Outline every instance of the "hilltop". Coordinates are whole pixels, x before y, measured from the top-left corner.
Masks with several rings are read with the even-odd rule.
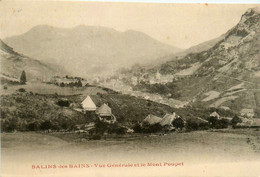
[[[20,76],[23,70],[26,71],[27,79],[27,80],[32,81],[42,81],[50,79],[53,76],[57,74],[65,74],[66,72],[63,68],[58,66],[41,62],[23,55],[15,51],[1,40],[0,41],[0,49],[1,71],[1,77],[2,81],[5,80],[19,81]]]
[[[105,74],[124,66],[130,66],[136,63],[152,61],[160,57],[181,51],[181,49],[164,44],[141,32],[130,30],[124,32],[120,32],[110,28],[95,26],[86,26],[82,25],[69,29],[58,28],[45,25],[41,25],[33,28],[22,35],[10,37],[3,40],[17,51],[31,57],[36,58],[41,61],[48,62],[61,65],[62,66],[75,75],[86,76],[89,74]]]

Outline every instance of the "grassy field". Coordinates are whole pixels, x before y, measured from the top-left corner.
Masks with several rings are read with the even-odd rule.
[[[64,87],[60,87],[56,85],[49,84],[43,83],[37,82],[39,83],[28,83],[25,85],[8,85],[8,89],[7,90],[3,89],[3,86],[1,86],[1,94],[3,95],[7,95],[15,93],[19,88],[24,88],[27,92],[31,92],[41,94],[56,94],[56,93],[60,95],[79,95],[77,94],[90,95],[95,94],[99,92],[100,93],[107,93],[102,88],[94,87],[84,87],[78,88]]]
[[[131,156],[136,153],[140,155],[147,156],[152,155],[151,158],[159,157],[170,158],[177,157],[189,160],[204,160],[213,162],[229,160],[236,161],[248,159],[248,160],[257,159],[260,155],[260,132],[255,129],[249,129],[245,130],[241,129],[234,129],[230,130],[204,131],[199,131],[184,133],[174,133],[163,135],[158,135],[154,134],[148,135],[136,134],[122,138],[118,137],[112,138],[107,138],[107,140],[93,140],[89,141],[85,139],[79,134],[65,134],[60,133],[44,134],[28,132],[26,133],[1,133],[3,155],[7,157],[14,155],[8,152],[19,150],[22,150],[16,152],[19,153],[23,151],[28,153],[30,150],[36,151],[55,150],[52,152],[63,150],[62,154],[73,149],[78,151],[75,155],[82,152],[91,156],[88,157],[102,158],[104,153],[108,152],[114,155],[119,154],[129,156],[128,158],[132,158]],[[95,154],[89,154],[89,152],[95,152]],[[195,158],[200,157],[200,159]]]
[[[25,133],[1,133],[2,144],[1,161],[2,176],[43,176],[47,177],[53,175],[62,177],[77,176],[96,176],[96,174],[110,176],[132,176],[133,169],[136,175],[143,174],[139,176],[162,176],[171,176],[174,174],[176,176],[194,176],[194,174],[204,176],[227,176],[224,174],[232,174],[228,176],[257,176],[260,172],[259,168],[260,160],[260,132],[253,129],[243,130],[238,129],[234,130],[218,130],[217,132],[209,131],[201,131],[185,133],[173,133],[161,136],[157,135],[136,135],[122,138],[118,137],[105,140],[93,140],[89,141],[76,134],[61,134],[57,135],[49,134],[42,134],[29,132]],[[89,168],[59,169],[46,169],[32,170],[32,165],[63,165],[96,164],[141,163],[145,164],[150,163],[165,163],[163,162],[176,163],[184,163],[184,167],[150,167],[146,169],[119,168],[99,169],[93,167]],[[240,170],[234,171],[235,167]]]
[[[38,121],[42,122],[46,120],[49,120],[59,124],[59,126],[66,122],[70,124],[74,121],[73,125],[78,124],[86,123],[88,117],[81,113],[74,110],[74,108],[78,108],[87,95],[90,94],[92,99],[98,107],[107,102],[112,109],[112,113],[116,116],[118,121],[122,123],[130,123],[133,121],[141,121],[149,114],[154,114],[159,116],[163,116],[167,113],[171,113],[175,110],[169,106],[162,104],[127,95],[114,93],[110,93],[111,91],[97,87],[92,87],[82,88],[77,91],[73,92],[75,94],[71,95],[65,90],[74,88],[60,88],[51,90],[47,88],[47,91],[43,91],[45,87],[56,87],[56,86],[44,84],[46,86],[42,87],[42,91],[36,87],[24,87],[26,92],[15,92],[11,94],[5,94],[1,95],[1,109],[3,124],[4,126],[6,120],[16,122],[15,130],[26,130],[22,129],[23,125],[27,125],[33,122]],[[71,103],[69,107],[62,107],[57,105],[57,101],[67,99]],[[67,94],[60,94],[59,90],[63,90]],[[28,89],[30,88],[36,89],[35,91]],[[56,94],[53,93],[57,90]],[[64,127],[68,127],[65,124]]]

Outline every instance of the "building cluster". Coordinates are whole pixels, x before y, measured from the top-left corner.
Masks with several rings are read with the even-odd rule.
[[[109,104],[104,103],[102,106],[98,107],[97,107],[93,101],[90,96],[87,96],[83,101],[81,104],[83,109],[83,112],[95,112],[99,119],[102,121],[109,123],[114,123],[116,122],[116,118],[112,113],[112,109],[107,105]]]

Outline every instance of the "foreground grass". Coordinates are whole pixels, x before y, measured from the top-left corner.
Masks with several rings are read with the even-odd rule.
[[[157,155],[162,154],[171,157],[176,156],[180,157],[186,153],[192,156],[204,156],[208,158],[218,157],[223,155],[234,159],[241,159],[245,158],[249,159],[260,156],[260,133],[254,129],[250,129],[246,130],[242,129],[235,129],[231,130],[203,131],[180,133],[176,132],[164,135],[154,134],[146,135],[138,134],[119,136],[108,136],[107,139],[97,140],[90,140],[89,142],[83,134],[71,133],[61,133],[43,134],[31,132],[23,133],[20,132],[16,133],[1,133],[3,154],[8,156],[13,155],[8,153],[10,150],[23,149],[23,151],[27,152],[31,150],[38,151],[51,149],[55,149],[58,151],[60,148],[65,149],[64,153],[72,148],[79,152],[84,152],[91,156],[98,156],[103,153],[103,151],[114,153],[128,154],[129,152],[138,154],[143,153],[147,155]],[[96,153],[94,154],[89,154],[90,151]]]

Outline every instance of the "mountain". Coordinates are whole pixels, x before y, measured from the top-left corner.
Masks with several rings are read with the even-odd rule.
[[[130,72],[135,73],[129,77],[135,76],[139,82],[138,84],[132,84],[134,88],[144,91],[160,93],[166,96],[181,100],[186,101],[191,105],[211,107],[221,107],[225,109],[230,109],[241,113],[246,112],[251,112],[255,116],[260,117],[260,29],[260,14],[258,8],[252,8],[242,15],[241,19],[238,24],[221,37],[222,39],[213,46],[207,50],[196,53],[191,53],[177,60],[169,61],[142,72],[142,76],[137,74],[140,70]]]
[[[62,76],[66,73],[62,68],[54,65],[43,63],[37,60],[27,57],[16,52],[12,48],[7,45],[1,40],[0,41],[0,51],[1,73],[1,78],[4,79],[18,81],[23,70],[26,72],[27,80],[30,81],[34,81],[38,80],[41,81],[45,81],[51,78],[52,76],[61,74]]]
[[[45,25],[41,25],[33,28],[24,34],[4,39],[6,43],[17,51],[31,57],[39,59],[41,61],[45,61],[63,66],[74,74],[81,75],[106,73],[108,71],[110,72],[123,66],[127,67],[139,62],[148,62],[165,55],[181,51],[180,49],[161,43],[145,34],[140,32],[131,30],[124,32],[119,32],[111,28],[92,26],[86,26],[82,25],[71,29],[65,29],[53,27]]]
[[[168,61],[178,60],[183,58],[185,56],[192,53],[200,53],[200,52],[208,50],[218,43],[220,41],[224,39],[226,34],[224,34],[216,38],[203,42],[199,44],[186,49],[184,49],[181,51],[173,54],[167,55],[157,58],[152,61],[149,61],[149,62],[142,65],[144,68],[149,69],[164,63]]]
[[[178,57],[184,56],[191,53],[197,53],[208,50],[213,47],[217,43],[225,38],[225,34],[221,35],[221,36],[214,39],[212,39],[208,41],[203,42],[197,45],[191,47],[180,52],[176,54],[174,54]]]

